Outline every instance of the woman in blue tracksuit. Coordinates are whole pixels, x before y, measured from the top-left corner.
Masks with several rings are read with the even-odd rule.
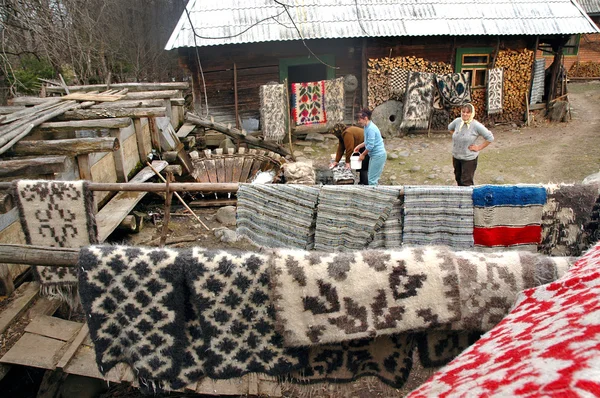
[[[387,158],[387,154],[384,145],[382,137],[379,129],[371,120],[372,112],[365,108],[358,113],[358,123],[364,127],[364,142],[354,148],[354,152],[359,152],[360,149],[364,147],[365,151],[360,155],[359,160],[363,160],[368,153],[369,156],[368,181],[369,185],[378,185],[379,179],[381,175]]]

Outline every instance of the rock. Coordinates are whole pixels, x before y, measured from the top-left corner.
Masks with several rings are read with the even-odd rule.
[[[403,106],[402,102],[393,100],[388,100],[374,109],[372,115],[372,120],[379,129],[384,138],[389,138],[397,136],[400,130],[400,125],[402,117],[402,112]]]
[[[225,227],[221,227],[214,230],[214,232],[215,236],[223,242],[226,243],[230,243],[235,242],[239,239],[236,232]]]
[[[309,132],[305,138],[305,141],[310,141],[323,142],[325,139],[323,135],[324,134],[311,132],[310,134]]]
[[[303,155],[303,152],[299,150],[297,150],[293,152],[294,155],[297,159],[298,157]]]
[[[422,143],[419,145],[423,148],[428,148],[429,146],[429,144],[427,143]]]
[[[444,173],[448,173],[453,171],[453,167],[449,166],[444,166],[443,165],[442,170]]]
[[[324,149],[331,148],[331,144],[329,144],[324,142],[317,145],[319,146],[319,147]]]
[[[231,226],[236,226],[236,206],[226,206],[219,209],[216,214],[216,220],[220,222],[221,224]]]
[[[421,170],[421,166],[414,166],[409,170],[412,172],[417,172]]]
[[[600,172],[593,174],[586,177],[584,179],[582,182],[584,184],[599,184],[600,186]]]
[[[295,142],[292,144],[299,146],[310,146],[314,143],[306,141],[299,140]]]
[[[310,160],[302,156],[298,156],[303,153],[301,152],[300,151],[298,155],[296,152],[294,152],[294,154],[296,158],[296,162],[307,163],[313,164],[312,163],[312,161],[308,161]]]
[[[311,147],[305,147],[303,151],[305,153],[313,153],[316,151]]]
[[[504,177],[502,176],[497,176],[492,180],[497,183],[504,182]]]
[[[394,175],[393,175],[389,177],[389,180],[394,181],[398,178]]]
[[[235,150],[236,146],[233,141],[229,138],[227,137],[220,142],[219,148],[223,148],[225,153],[228,151],[226,150],[231,148]]]
[[[401,165],[405,165],[406,163],[407,162],[402,162],[404,161],[398,163]]]
[[[433,179],[437,178],[437,175],[435,174],[431,174],[426,177],[429,179]]]
[[[335,135],[331,134],[323,134],[324,139],[327,140],[337,140],[337,137]]]
[[[400,156],[396,153],[394,152],[388,154],[388,158],[393,159],[398,159],[399,157]]]
[[[408,157],[410,156],[410,152],[405,150],[405,151],[400,152],[398,155],[402,157]]]

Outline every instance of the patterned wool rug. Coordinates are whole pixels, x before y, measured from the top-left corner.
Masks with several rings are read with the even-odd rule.
[[[324,81],[324,93],[326,93],[324,100],[325,113],[327,122],[332,123],[344,122],[345,99],[344,96],[344,77],[335,79]]]
[[[435,327],[460,319],[460,302],[457,272],[451,252],[444,248],[416,248],[397,251],[381,251],[373,250],[349,253],[311,252],[296,250],[276,250],[272,255],[273,273],[272,297],[276,308],[278,325],[288,346],[299,346],[330,343]]]
[[[461,320],[452,324],[452,329],[456,330],[479,331],[488,331],[497,324],[509,313],[521,291],[554,281],[566,273],[574,259],[566,257],[549,257],[538,254],[514,251],[491,253],[481,253],[464,251],[455,253],[459,278],[461,310]]]
[[[546,190],[542,186],[528,185],[507,186],[485,185],[473,187],[474,223],[473,237],[474,235],[474,245],[484,247],[504,247],[527,246],[534,251],[537,251],[537,246],[541,240],[542,209],[546,202]]]
[[[390,89],[391,95],[393,99],[403,100],[406,89],[408,78],[410,71],[400,68],[393,68],[390,75]]]
[[[501,113],[503,108],[503,68],[494,68],[488,70],[487,97],[487,113],[492,114]]]
[[[593,249],[583,256],[560,280],[522,293],[512,312],[495,327],[453,361],[408,396],[412,398],[423,397],[456,397],[460,396],[477,397],[536,397],[540,396],[553,397],[597,396],[600,389],[600,340],[598,336],[600,332],[600,245],[596,245]]]
[[[389,216],[393,206],[400,193],[400,187],[366,186],[354,186],[323,186],[320,193],[316,219],[315,236],[315,250],[324,251],[341,251],[365,249],[369,243],[373,240],[375,235],[384,225]]]
[[[319,195],[319,188],[310,186],[285,184],[240,184],[237,194],[238,199],[237,216],[237,234],[245,237],[259,246],[310,249],[314,247],[316,215],[316,208]]]
[[[404,186],[404,205],[403,244],[408,245],[446,245],[456,249],[464,249],[473,247],[473,212],[472,187],[437,186]]]
[[[433,109],[433,102],[435,86],[434,74],[430,73],[414,72],[410,72],[407,84],[406,94],[404,99],[403,116],[402,122],[399,128],[427,128]]]
[[[166,249],[147,249],[119,246],[93,246],[81,249],[78,267],[82,270],[79,274],[80,295],[96,354],[96,360],[100,371],[103,375],[120,362],[128,363],[141,379],[160,383],[177,380],[186,347],[184,313],[184,275],[182,263],[177,261],[178,251]]]
[[[343,159],[337,166],[332,169],[334,183],[351,182],[350,184],[354,184],[356,181],[356,173],[351,169],[345,168],[345,162]]]
[[[297,125],[304,125],[326,123],[327,119],[324,110],[325,84],[323,80],[318,82],[300,83],[291,83],[292,111],[292,115]]]
[[[28,245],[33,245],[53,247],[80,247],[98,242],[93,195],[85,181],[71,181],[21,180],[13,184],[13,196],[16,200],[19,210],[21,225]],[[76,305],[77,297],[77,270],[73,267],[55,267],[33,266],[34,273],[41,286],[42,294],[53,297],[58,297],[69,303],[72,307]]]
[[[538,247],[538,251],[549,255],[560,256],[579,256],[589,245],[588,238],[584,232],[584,226],[590,221],[594,204],[598,195],[598,188],[591,185],[550,185],[546,186],[547,194],[547,203],[543,206],[542,223],[542,236],[541,243]]]
[[[463,351],[477,341],[483,333],[470,331],[447,331],[435,330],[415,334],[415,343],[418,348],[420,363],[426,368],[437,368],[445,365],[455,358]]]
[[[399,335],[382,336],[372,339],[353,340],[339,344],[327,344],[310,347],[309,366],[301,370],[292,373],[287,377],[291,382],[312,384],[325,382],[336,383],[348,383],[362,377],[375,376],[385,383],[395,388],[401,388],[408,379],[412,366],[413,338],[411,334],[397,334]]]
[[[442,98],[444,104],[451,107],[457,107],[471,102],[471,93],[468,73],[449,73],[447,74],[439,75],[435,75],[438,90]]]
[[[287,132],[286,124],[287,116],[287,111],[285,85],[281,84],[274,84],[272,85],[262,85],[259,92],[260,102],[260,113],[264,140],[269,141],[274,141],[281,143]]]

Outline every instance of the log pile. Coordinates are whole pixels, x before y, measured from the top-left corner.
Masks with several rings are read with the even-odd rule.
[[[531,79],[532,65],[534,52],[527,49],[521,50],[503,50],[499,52],[496,60],[495,67],[500,67],[504,68],[503,107],[503,111],[501,117],[501,121],[508,121],[523,120],[523,116],[526,111],[526,93],[528,92]]]
[[[424,59],[411,56],[406,57],[384,58],[374,58],[368,60],[368,100],[369,108],[372,109],[384,102],[390,99],[404,100],[401,98],[393,98],[390,91],[390,79],[393,68],[399,68],[413,71],[434,73],[441,74],[450,73],[454,70],[451,65],[443,62],[431,62]]]
[[[600,63],[592,61],[582,62],[578,61],[572,65],[568,72],[568,77],[600,77]]]
[[[475,89],[471,91],[471,103],[475,108],[475,119],[482,121],[488,121],[486,106],[486,98],[487,94],[485,89]],[[460,117],[461,113],[461,107],[452,107],[450,110],[451,121],[455,118]]]

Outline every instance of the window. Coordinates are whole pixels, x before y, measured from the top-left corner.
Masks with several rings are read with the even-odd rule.
[[[314,58],[301,57],[299,58],[292,58],[280,59],[279,66],[279,77],[281,83],[288,77],[288,84],[295,82],[307,82],[334,79],[335,77],[335,69],[326,66]],[[329,65],[335,65],[335,57],[332,55],[319,55],[319,58],[325,63]]]
[[[563,48],[563,55],[568,56],[574,56],[578,54],[580,39],[581,35],[574,35],[570,37],[570,38]],[[542,50],[543,56],[553,56],[551,45],[546,43],[540,43],[538,48]]]
[[[491,54],[493,50],[491,47],[482,47],[480,48],[461,48],[457,50],[455,69],[458,72],[469,73],[470,78],[471,88],[480,88],[485,87],[487,70],[491,60]]]

